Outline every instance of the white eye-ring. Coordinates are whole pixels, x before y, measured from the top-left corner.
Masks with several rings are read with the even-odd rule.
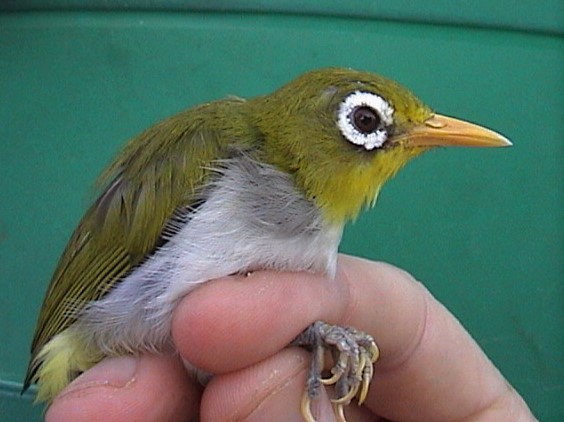
[[[340,130],[347,140],[356,145],[363,146],[366,150],[370,150],[381,147],[385,143],[388,138],[388,132],[387,128],[393,123],[393,116],[394,110],[392,106],[381,97],[375,94],[366,92],[356,91],[348,96],[341,104],[338,113],[338,125]]]

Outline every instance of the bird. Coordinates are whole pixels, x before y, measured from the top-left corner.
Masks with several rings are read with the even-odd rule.
[[[50,403],[74,378],[108,356],[172,352],[171,319],[176,303],[204,282],[228,275],[249,273],[256,270],[307,271],[335,277],[338,248],[345,224],[375,204],[380,190],[407,162],[428,150],[444,146],[499,147],[512,145],[503,135],[469,122],[436,113],[401,84],[376,73],[336,67],[310,70],[270,94],[247,99],[232,96],[192,107],[149,128],[127,143],[101,175],[98,184],[100,191],[72,234],[54,272],[43,301],[31,347],[31,356],[22,390],[38,383],[37,401]],[[355,399],[361,404],[367,395],[379,353],[375,338],[356,329],[315,321],[291,342],[313,352],[301,407],[305,421],[315,421],[310,408],[324,384],[335,386],[334,409],[339,420],[345,420],[343,408]],[[333,355],[335,364],[329,377],[322,376],[325,351]]]

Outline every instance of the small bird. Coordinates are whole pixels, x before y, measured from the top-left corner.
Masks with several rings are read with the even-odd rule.
[[[435,113],[400,84],[375,74],[340,68],[327,68],[308,72],[271,94],[246,100],[232,97],[193,107],[149,128],[128,143],[100,177],[101,194],[87,210],[63,252],[44,299],[31,348],[31,357],[23,388],[38,383],[37,400],[49,402],[77,376],[107,356],[172,352],[171,323],[173,311],[178,301],[202,283],[220,277],[262,269],[317,272],[333,278],[336,271],[337,251],[345,223],[357,217],[363,209],[373,206],[384,183],[413,158],[436,146],[462,146],[495,147],[512,145],[504,136],[476,125]],[[300,409],[306,421],[315,421],[309,407],[324,385],[335,385],[335,411],[339,420],[344,420],[344,407],[356,398],[361,404],[366,397],[379,351],[372,336],[349,327],[338,327],[318,320],[297,336],[293,343],[312,350],[312,363]],[[325,350],[332,354],[335,364],[328,379],[322,376]]]

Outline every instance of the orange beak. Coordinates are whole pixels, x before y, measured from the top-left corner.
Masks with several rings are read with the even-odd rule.
[[[414,127],[404,134],[398,136],[394,141],[409,147],[453,146],[478,147],[502,147],[511,146],[512,144],[507,138],[493,131],[477,125],[461,120],[439,114],[435,114],[421,124]]]

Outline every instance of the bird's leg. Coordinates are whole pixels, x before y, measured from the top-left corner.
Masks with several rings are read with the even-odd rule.
[[[312,360],[301,405],[302,414],[307,422],[315,422],[310,409],[311,401],[319,396],[322,385],[334,385],[336,397],[332,400],[336,416],[338,421],[344,421],[344,407],[357,397],[358,403],[362,404],[366,398],[373,373],[373,363],[378,359],[379,351],[372,337],[351,327],[342,327],[328,324],[322,321],[317,321],[305,329],[291,344],[306,347],[312,351]],[[329,378],[322,378],[326,351],[330,352],[333,358],[334,364]]]

